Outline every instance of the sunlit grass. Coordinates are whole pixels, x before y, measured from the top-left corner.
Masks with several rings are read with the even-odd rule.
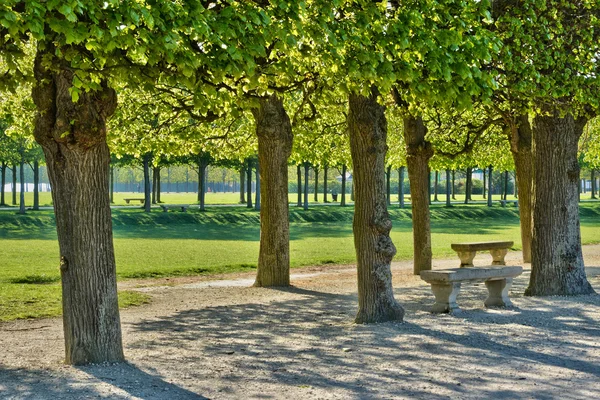
[[[114,242],[116,255],[118,279],[143,278],[250,271],[256,268],[259,246],[259,212],[241,207],[213,208],[204,213],[197,211],[163,213],[158,208],[149,214],[137,208],[113,210]],[[31,212],[23,217],[7,210],[0,213],[0,320],[54,316],[60,313],[59,253],[52,211]],[[313,206],[307,212],[295,207],[290,207],[291,263],[293,267],[306,265],[355,262],[355,254],[352,233],[353,207]],[[491,208],[480,205],[457,205],[449,209],[435,204],[432,208],[432,245],[434,257],[456,257],[450,247],[450,243],[486,240],[511,240],[515,242],[513,249],[521,249],[518,210],[513,207],[502,208],[497,205]],[[389,207],[393,225],[391,237],[397,249],[395,260],[410,260],[413,254],[411,210]],[[581,230],[584,243],[600,243],[600,202],[581,204]],[[121,294],[125,306],[146,301],[146,297],[137,293]]]

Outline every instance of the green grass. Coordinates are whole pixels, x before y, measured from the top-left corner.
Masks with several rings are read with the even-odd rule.
[[[241,207],[211,208],[204,212],[197,211],[164,213],[157,209],[148,214],[137,208],[113,210],[113,223],[118,279],[143,278],[250,271],[256,268],[259,246],[259,212]],[[23,216],[10,211],[1,211],[0,216],[0,320],[53,316],[60,315],[60,275],[58,265],[58,250],[53,213],[49,211],[30,212]],[[352,234],[353,207],[313,206],[307,211],[290,207],[291,263],[293,267],[316,264],[341,263],[352,263],[355,259]],[[449,209],[437,204],[431,207],[433,257],[456,257],[449,245],[453,242],[491,240],[514,240],[514,250],[520,249],[518,209],[512,207],[502,208],[496,205],[491,208],[479,204],[475,205],[457,205]],[[412,228],[410,207],[402,210],[392,206],[389,211],[393,221],[392,239],[397,247],[396,261],[412,259]],[[583,243],[600,243],[600,202],[583,202],[580,208]],[[147,297],[138,293],[124,292],[120,294],[122,305],[133,305],[147,301]]]

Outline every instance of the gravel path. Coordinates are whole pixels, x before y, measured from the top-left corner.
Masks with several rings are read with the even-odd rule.
[[[429,287],[411,274],[412,264],[404,261],[393,265],[395,294],[407,311],[405,322],[355,326],[352,322],[356,309],[356,286],[354,269],[347,266],[315,267],[294,270],[292,289],[251,289],[252,275],[241,274],[219,281],[196,278],[126,282],[122,286],[148,292],[153,298],[152,304],[121,311],[127,364],[74,367],[62,365],[63,347],[61,319],[22,321],[0,324],[0,399],[72,399],[95,398],[126,399],[228,399],[232,398],[281,399],[338,399],[398,398],[441,399],[524,398],[597,399],[600,391],[600,296],[528,298],[522,296],[529,275],[527,271],[515,281],[511,297],[517,308],[510,310],[487,310],[482,306],[486,290],[484,284],[465,285],[458,302],[464,311],[456,316],[430,314],[428,310],[433,300]],[[594,287],[600,292],[600,245],[584,247],[589,277]],[[457,260],[435,260],[435,267],[455,267]],[[519,265],[519,253],[508,253],[508,264]],[[485,255],[478,255],[474,262],[485,265]]]

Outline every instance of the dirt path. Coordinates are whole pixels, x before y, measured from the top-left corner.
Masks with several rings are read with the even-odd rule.
[[[293,289],[251,289],[253,274],[236,274],[223,280],[188,278],[125,282],[122,286],[148,292],[153,298],[152,304],[121,311],[127,364],[99,365],[77,368],[62,365],[63,342],[61,319],[22,321],[0,324],[0,399],[71,399],[92,398],[133,399],[258,398],[262,399],[469,398],[527,398],[596,399],[600,390],[600,295],[572,298],[524,298],[522,294],[528,279],[528,272],[517,279],[511,296],[517,308],[513,310],[485,310],[482,305],[486,290],[483,284],[465,286],[458,301],[464,311],[457,316],[433,315],[428,312],[433,297],[428,287],[411,273],[412,263],[402,262],[393,265],[395,294],[407,311],[406,322],[356,326],[352,322],[356,309],[356,285],[354,268],[347,266],[311,267],[293,270]],[[591,282],[600,292],[600,246],[585,246],[584,252]],[[458,260],[435,260],[435,267],[455,267]],[[519,265],[519,253],[508,253],[508,264]],[[485,255],[478,255],[475,263],[486,264]]]

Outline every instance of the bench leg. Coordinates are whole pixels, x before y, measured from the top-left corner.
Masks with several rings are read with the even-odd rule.
[[[161,207],[163,211],[164,212],[168,212],[168,208],[164,206],[161,206]]]
[[[509,291],[512,285],[513,278],[505,278],[507,279],[491,280],[485,281],[485,284],[488,290],[488,297],[484,303],[486,307],[511,307],[512,303],[509,298]]]
[[[490,254],[491,254],[493,259],[492,264],[493,265],[506,265],[504,258],[508,251],[508,249],[492,249],[494,250],[490,250]]]
[[[460,311],[460,309],[457,304],[456,300],[461,287],[460,281],[455,283],[445,284],[432,284],[431,287],[436,301],[431,310],[432,313],[452,313]]]
[[[461,262],[460,268],[461,267],[473,267],[473,260],[477,252],[473,251],[457,251],[458,257],[460,258]]]

